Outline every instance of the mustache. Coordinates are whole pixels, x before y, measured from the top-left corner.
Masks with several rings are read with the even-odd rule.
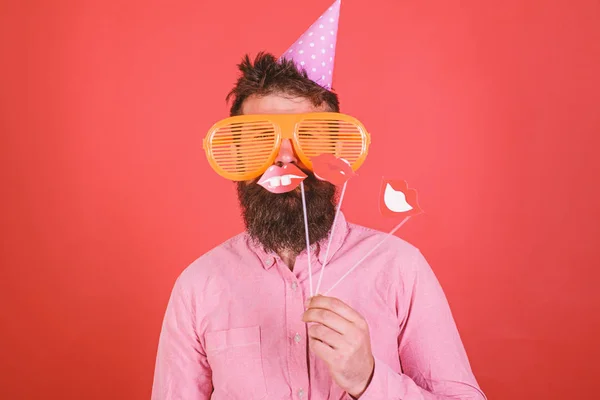
[[[316,178],[312,170],[308,169],[309,168],[305,166],[297,163],[298,162],[291,162],[286,164],[292,165],[296,167],[306,174],[307,176],[311,176]],[[259,178],[264,174],[264,170],[259,176],[251,180],[252,183],[257,182],[261,179]],[[273,164],[281,167],[285,164],[280,162],[278,163]]]

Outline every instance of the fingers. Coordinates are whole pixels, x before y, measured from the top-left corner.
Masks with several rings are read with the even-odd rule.
[[[352,327],[352,323],[346,319],[330,310],[321,308],[309,308],[303,315],[302,320],[307,323],[312,322],[316,323],[321,324],[341,334],[346,334]]]
[[[336,350],[332,348],[327,344],[322,342],[315,338],[309,337],[309,345],[312,350],[315,354],[317,356],[328,364],[331,364],[335,358],[335,354]]]
[[[351,322],[357,323],[363,320],[362,316],[352,308],[339,299],[337,298],[319,295],[318,295],[311,298],[307,308],[311,309],[312,308],[328,310],[338,315]]]
[[[342,334],[324,325],[319,324],[315,324],[308,327],[308,334],[310,339],[315,339],[327,345],[333,349],[339,349],[345,347],[345,340]]]

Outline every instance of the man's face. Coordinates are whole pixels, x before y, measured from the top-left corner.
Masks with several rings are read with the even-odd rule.
[[[272,193],[258,184],[259,178],[250,181],[238,182],[238,195],[248,233],[268,251],[290,250],[297,254],[306,248],[302,201],[300,187],[283,193]],[[281,166],[294,165],[301,169],[308,177],[303,181],[305,191],[310,240],[312,244],[326,237],[331,227],[335,214],[335,186],[327,182],[318,180],[298,159],[288,138],[282,142],[275,164]],[[274,94],[261,97],[250,97],[242,104],[242,114],[291,114],[328,111],[327,106],[315,107],[308,99]],[[281,184],[287,183],[281,178]]]

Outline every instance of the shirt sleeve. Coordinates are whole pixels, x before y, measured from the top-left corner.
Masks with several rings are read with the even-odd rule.
[[[175,285],[170,298],[164,318],[159,341],[151,400],[182,400],[194,399],[199,400],[210,399],[213,390],[212,383],[212,376],[205,353],[196,332],[195,313],[195,308],[192,296],[185,288],[180,277]]]
[[[412,287],[408,301],[399,304],[407,308],[405,323],[399,337],[399,357],[403,372],[399,374],[379,359],[375,358],[375,366],[372,380],[364,393],[360,396],[360,400],[392,399],[397,400],[486,400],[486,396],[480,389],[472,371],[447,300],[439,282],[423,256],[418,251],[413,264],[412,279],[408,280],[407,287]],[[345,400],[352,400],[349,394]]]

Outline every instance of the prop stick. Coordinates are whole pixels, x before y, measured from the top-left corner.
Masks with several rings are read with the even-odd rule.
[[[418,203],[416,190],[408,188],[407,183],[401,180],[392,180],[383,178],[380,193],[380,201],[379,206],[381,214],[386,217],[396,217],[403,214],[404,219],[398,224],[378,243],[370,250],[353,266],[329,289],[323,294],[326,295],[331,291],[369,256],[413,216],[423,212]]]
[[[307,218],[307,211],[305,195],[305,191],[303,181],[300,183],[302,199],[303,211],[305,230],[307,250],[308,264],[309,286],[310,293],[310,297],[314,296],[313,295],[312,271],[311,263],[310,246],[309,234],[309,230]]]
[[[335,231],[336,224],[343,200],[347,185],[347,180],[343,185],[340,197],[333,223],[331,231],[329,238],[324,260],[320,273],[319,279],[316,287],[315,294],[319,293],[320,286],[322,281],[324,270],[327,264],[330,248]]]
[[[356,263],[329,289],[324,293],[325,297],[331,291],[356,268],[371,254],[391,236],[403,225],[409,220],[410,216],[407,216],[394,228],[376,245]]]
[[[325,153],[312,158],[313,170],[316,178],[330,183],[334,185],[338,186],[343,184],[339,202],[336,211],[328,242],[327,248],[316,289],[315,294],[318,294],[322,280],[324,271],[327,264],[330,249],[335,230],[336,223],[340,212],[342,203],[346,189],[348,180],[355,175],[349,162],[342,158],[338,158],[331,154]]]

